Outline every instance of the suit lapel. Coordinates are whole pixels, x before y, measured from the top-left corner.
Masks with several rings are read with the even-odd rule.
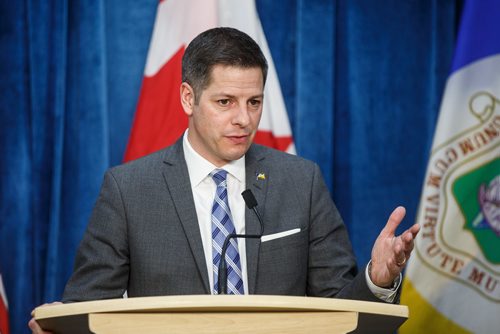
[[[269,169],[263,164],[264,156],[258,146],[252,145],[245,157],[246,169],[246,187],[251,190],[255,197],[258,204],[257,208],[263,220],[265,220],[265,207],[268,181],[269,179]],[[256,239],[247,239],[246,244],[247,270],[249,294],[255,294],[258,267],[258,263],[260,244],[260,240]],[[245,214],[245,229],[247,234],[259,234],[261,229],[260,224],[253,210],[246,209]]]
[[[176,144],[166,151],[164,162],[165,167],[163,171],[163,175],[170,193],[173,202],[175,206],[185,234],[188,241],[207,294],[212,293],[209,284],[208,273],[200,230],[193,198],[187,166],[184,157],[182,146],[182,137]]]

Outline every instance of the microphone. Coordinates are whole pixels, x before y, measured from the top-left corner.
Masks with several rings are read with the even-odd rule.
[[[227,236],[224,242],[221,253],[221,257],[218,270],[219,276],[217,289],[219,294],[227,294],[227,265],[225,257],[227,250],[229,244],[231,239],[243,238],[254,239],[260,239],[263,233],[264,227],[263,222],[259,213],[257,209],[257,201],[250,189],[247,189],[241,193],[246,205],[249,209],[253,210],[257,217],[260,225],[260,233],[252,235],[248,234],[231,234]]]
[[[257,201],[255,197],[250,189],[244,190],[241,194],[245,202],[245,203],[249,209],[253,210],[257,217],[260,225],[260,236],[262,236],[264,228],[264,225],[261,217],[256,207],[258,205]]]

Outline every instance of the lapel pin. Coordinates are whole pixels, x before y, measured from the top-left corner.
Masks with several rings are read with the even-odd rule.
[[[257,176],[257,180],[265,180],[266,178],[266,177],[265,173],[258,173]]]

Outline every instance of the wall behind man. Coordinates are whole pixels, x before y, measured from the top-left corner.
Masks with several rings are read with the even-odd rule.
[[[66,281],[71,272],[75,250],[83,233],[106,168],[121,163],[131,126],[142,78],[142,74],[158,2],[145,0],[100,0],[81,2],[62,0],[46,1],[0,1],[0,157],[0,266],[10,303],[12,333],[24,333],[30,310],[40,303],[59,299]],[[276,1],[258,0],[257,5],[282,86],[298,154],[315,161],[320,165],[335,200],[347,224],[356,254],[362,266],[369,258],[371,245],[392,209],[401,204],[408,208],[407,227],[411,224],[415,215],[444,83],[449,68],[455,35],[455,26],[460,10],[460,1],[343,0],[339,1],[305,0]]]

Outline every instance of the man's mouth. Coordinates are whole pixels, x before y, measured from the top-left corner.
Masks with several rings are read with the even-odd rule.
[[[246,143],[249,137],[248,135],[228,135],[230,136],[226,136],[232,143],[237,144],[241,144]]]

